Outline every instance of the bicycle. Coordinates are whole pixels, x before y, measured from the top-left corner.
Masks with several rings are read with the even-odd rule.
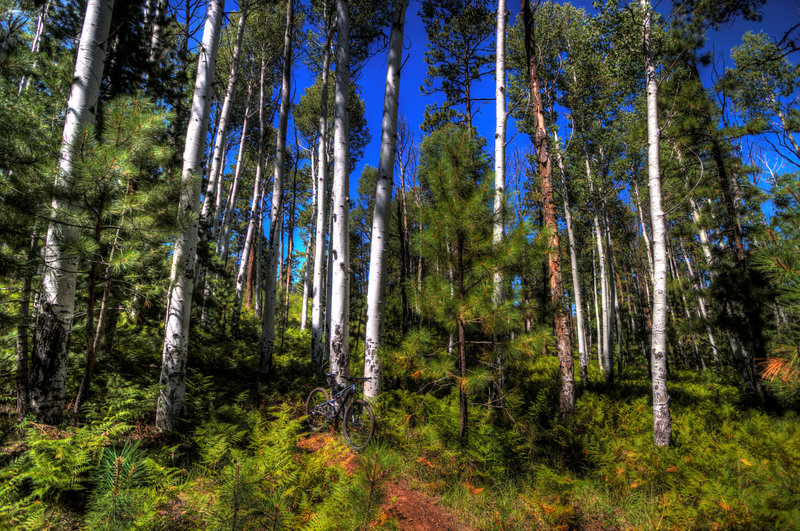
[[[360,451],[368,445],[374,432],[375,424],[374,414],[369,403],[362,399],[355,398],[356,382],[362,382],[372,378],[346,377],[352,383],[345,387],[339,387],[336,381],[336,374],[326,374],[330,391],[322,387],[315,388],[310,393],[306,402],[306,408],[307,422],[310,429],[315,432],[319,431],[328,423],[343,421],[343,434],[348,444],[356,451]]]

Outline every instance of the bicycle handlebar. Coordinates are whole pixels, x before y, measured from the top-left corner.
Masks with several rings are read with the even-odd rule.
[[[347,380],[352,381],[363,381],[373,379],[372,377],[343,377]],[[326,373],[327,378],[328,377],[338,377],[338,374],[334,373]]]

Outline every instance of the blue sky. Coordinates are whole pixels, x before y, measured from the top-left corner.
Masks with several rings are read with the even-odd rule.
[[[407,10],[406,19],[404,55],[405,65],[401,74],[400,103],[399,116],[405,116],[412,129],[421,137],[421,131],[417,128],[423,119],[425,106],[436,100],[420,94],[420,87],[423,83],[427,68],[424,58],[427,41],[423,25],[418,15],[419,1],[412,0]],[[717,31],[708,31],[707,50],[715,52],[715,61],[721,74],[724,65],[731,66],[730,49],[740,43],[742,35],[747,31],[757,32],[763,30],[779,40],[791,26],[800,21],[800,0],[769,0],[762,9],[763,19],[760,23],[738,19]],[[368,125],[373,139],[366,149],[364,157],[359,163],[351,176],[351,194],[355,196],[359,177],[365,165],[377,166],[378,160],[386,62],[386,53],[381,53],[373,57],[365,67],[359,81],[366,106]],[[474,122],[480,135],[488,139],[493,139],[495,128],[495,113],[494,104],[490,102],[482,107]],[[507,138],[511,139],[508,149],[508,154],[516,144],[525,150],[531,144],[527,135],[520,134],[513,136],[516,131],[513,118],[509,118]],[[493,98],[495,86],[493,73],[478,85],[476,97]],[[520,3],[512,0],[507,3],[511,13],[509,25],[515,21],[520,9]],[[706,88],[712,85],[713,69],[707,66],[701,73]],[[668,14],[672,4],[666,0],[654,4],[661,13]],[[589,1],[571,2],[590,13],[596,12]],[[493,142],[489,142],[488,150],[493,152]],[[798,57],[789,57],[795,63]]]
[[[433,97],[422,95],[420,89],[425,77],[427,67],[424,60],[427,42],[424,28],[418,13],[420,5],[418,0],[412,0],[407,10],[404,44],[404,65],[401,75],[399,116],[405,117],[412,130],[421,138],[421,131],[417,128],[423,119],[425,106],[436,101]],[[714,52],[718,71],[723,72],[725,65],[731,66],[730,49],[739,43],[745,31],[764,31],[778,39],[792,26],[800,20],[800,0],[769,0],[762,9],[763,19],[760,23],[738,19],[719,30],[707,32],[707,49]],[[386,64],[386,53],[382,52],[373,56],[363,68],[358,81],[366,107],[366,117],[372,138],[350,178],[351,196],[355,198],[359,177],[365,165],[377,166],[379,150]],[[488,139],[493,139],[495,124],[494,103],[488,102],[480,110],[474,121],[479,134]],[[292,91],[295,104],[313,78],[298,61],[293,70]],[[513,135],[516,131],[513,118],[509,118],[508,128],[509,152],[517,145],[524,149],[528,148],[530,141],[526,135]],[[476,98],[494,98],[494,74],[487,76],[475,89]],[[520,3],[513,0],[507,3],[511,14],[508,25],[513,24],[520,9]],[[663,14],[668,14],[672,4],[666,0],[655,2],[656,9]],[[707,87],[712,84],[713,69],[707,66],[701,73]],[[571,3],[577,7],[582,7],[591,13],[595,11],[590,2],[582,0]],[[235,11],[238,4],[232,0],[226,0],[226,12]],[[298,231],[295,235],[295,247],[301,250],[304,246]],[[790,61],[797,62],[797,57],[789,56]],[[488,149],[493,151],[493,143],[489,142]],[[290,138],[292,125],[290,118]]]

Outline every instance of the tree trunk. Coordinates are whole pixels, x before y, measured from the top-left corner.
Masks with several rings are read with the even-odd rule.
[[[544,108],[542,104],[538,76],[537,48],[535,38],[534,18],[528,0],[521,0],[525,31],[525,48],[528,65],[530,99],[535,119],[536,129],[534,140],[540,177],[545,224],[549,233],[548,244],[549,249],[548,258],[551,302],[553,307],[554,323],[560,369],[561,387],[559,405],[560,415],[565,416],[571,413],[574,409],[573,360],[562,284],[558,227],[551,175],[551,162],[544,119]]]
[[[651,10],[647,0],[641,0],[641,6],[645,13],[643,42],[645,57],[645,69],[647,101],[648,149],[648,180],[650,199],[651,224],[653,228],[653,299],[651,353],[651,372],[653,393],[654,441],[657,446],[667,446],[670,442],[672,429],[667,386],[667,361],[666,357],[668,305],[667,296],[666,233],[665,215],[662,207],[661,180],[659,162],[659,148],[660,134],[657,111],[657,96],[658,84],[656,68],[650,44],[650,32]]]
[[[168,4],[167,0],[156,0],[155,5],[155,9],[152,18],[152,27],[150,35],[149,51],[148,56],[148,64],[151,69],[156,66],[161,49],[161,43]],[[149,70],[145,73],[144,80],[145,90],[151,91],[150,80],[150,73]]]
[[[321,77],[321,88],[317,171],[316,178],[317,206],[314,245],[314,267],[312,281],[312,314],[311,318],[312,342],[311,361],[316,372],[321,373],[323,354],[323,329],[324,325],[323,314],[323,280],[328,270],[325,266],[326,262],[326,233],[328,194],[328,164],[327,155],[328,133],[328,112],[327,108],[328,88],[328,72],[330,65],[330,44],[333,28],[327,30]],[[325,25],[329,23],[326,5],[325,10]]]
[[[702,286],[698,277],[695,273],[690,256],[684,244],[683,237],[680,241],[681,250],[687,265],[689,276],[698,301],[698,311],[700,316],[703,321],[715,363],[719,363],[718,351],[715,338],[709,324],[709,315],[707,309],[705,298],[702,294]]]
[[[596,253],[593,247],[592,252],[593,296],[595,319],[597,334],[597,350],[598,366],[601,372],[605,373],[602,350],[603,340],[603,334],[602,323],[598,301],[597,275],[596,258]]]
[[[506,0],[498,0],[497,22],[496,29],[496,64],[495,73],[496,125],[494,154],[495,158],[494,162],[495,180],[494,184],[493,227],[493,240],[496,246],[503,238],[504,233],[503,214],[503,204],[505,192],[505,159],[507,115],[506,109],[505,32],[507,15]],[[501,272],[495,272],[494,277],[494,303],[496,307],[503,301],[503,280]]]
[[[113,0],[89,0],[79,43],[70,96],[65,115],[60,162],[55,182],[55,192],[51,205],[51,215],[45,240],[43,285],[33,342],[33,355],[30,361],[29,409],[39,421],[54,424],[60,422],[65,406],[67,360],[74,313],[78,263],[78,255],[69,249],[80,236],[78,228],[66,222],[79,208],[72,200],[63,197],[73,186],[73,152],[79,143],[82,129],[94,123],[105,56],[105,47],[108,37],[113,6]]]
[[[218,236],[221,249],[220,254],[223,263],[227,263],[231,233],[232,213],[237,199],[241,173],[243,169],[243,161],[249,117],[251,106],[252,83],[248,83],[248,96],[243,118],[242,129],[233,179],[221,225],[220,235]]]
[[[278,262],[277,245],[282,233],[283,217],[283,206],[282,201],[283,191],[284,163],[286,152],[286,140],[289,108],[291,63],[292,59],[292,35],[294,8],[293,0],[287,0],[283,54],[283,63],[281,89],[281,101],[278,124],[275,164],[270,210],[270,232],[265,273],[265,293],[262,324],[262,334],[259,367],[259,376],[262,383],[268,379],[271,373],[274,344],[274,335],[276,291],[276,267]]]
[[[104,279],[104,286],[99,314],[95,328],[92,332],[88,325],[89,321],[87,317],[87,338],[89,342],[87,350],[87,362],[82,380],[72,408],[73,416],[72,421],[76,423],[82,403],[88,396],[92,376],[103,333],[106,327],[106,323],[109,307],[113,275],[113,261],[119,241],[120,231],[118,228],[110,251]]]
[[[195,217],[187,225],[182,235],[175,244],[168,296],[161,375],[159,381],[161,386],[156,410],[156,428],[161,431],[172,431],[184,410],[189,329],[193,296],[196,250],[198,235],[198,221]],[[182,181],[178,211],[180,219],[186,219],[197,213],[200,207],[201,177],[207,125],[212,94],[223,9],[222,0],[210,0],[204,31],[190,116],[183,159]]]
[[[380,156],[375,195],[375,202],[371,235],[366,325],[365,330],[365,347],[364,376],[372,379],[366,381],[364,387],[364,396],[372,401],[381,393],[382,363],[378,353],[383,331],[386,289],[386,260],[390,218],[390,211],[397,136],[397,118],[404,24],[407,0],[393,0],[391,38],[387,62]]]
[[[240,320],[241,307],[254,239],[257,231],[260,233],[262,227],[257,227],[258,214],[262,201],[262,183],[263,169],[266,162],[264,158],[265,129],[266,125],[265,114],[266,101],[265,92],[266,60],[262,57],[259,85],[259,129],[258,154],[252,199],[250,209],[248,225],[244,241],[241,259],[239,265],[236,281],[234,304],[231,327],[234,333],[238,333]]]
[[[572,221],[571,207],[568,194],[567,179],[557,132],[554,132],[554,137],[557,161],[561,175],[561,180],[565,220],[569,244],[571,272],[572,278],[576,316],[576,329],[579,347],[579,358],[580,376],[582,384],[588,383],[588,375],[589,355],[586,344],[584,319],[577,256],[577,246]]]
[[[284,317],[284,327],[288,318],[289,300],[291,289],[293,265],[294,243],[295,219],[296,200],[297,190],[297,174],[300,157],[296,155],[292,179],[292,185],[291,200],[287,222],[288,226],[287,231],[287,259],[285,284]],[[297,131],[295,128],[295,139],[296,153],[299,154],[299,145],[297,137]]]
[[[17,332],[16,357],[16,372],[17,394],[16,411],[19,419],[23,419],[28,410],[28,359],[29,355],[28,346],[28,340],[30,324],[30,304],[33,280],[35,269],[33,265],[37,258],[40,237],[38,226],[34,226],[33,232],[28,250],[27,259],[24,271],[24,275],[20,298]]]
[[[347,109],[349,95],[350,73],[349,63],[350,59],[350,24],[349,5],[346,0],[337,0],[337,34],[334,139],[334,177],[332,194],[333,222],[331,248],[332,260],[330,309],[331,313],[329,345],[330,349],[330,372],[336,374],[339,385],[344,385],[349,374],[349,291],[350,269],[349,242],[349,118]]]
[[[634,189],[636,201],[637,215],[640,224],[642,237],[645,243],[646,252],[648,263],[648,272],[652,282],[653,274],[653,258],[651,240],[646,227],[639,191],[638,182],[634,181]]]
[[[240,10],[240,16],[237,27],[237,32],[233,52],[228,83],[218,123],[211,166],[208,175],[208,180],[200,216],[201,222],[201,243],[206,242],[209,236],[208,232],[213,224],[210,218],[218,216],[219,212],[213,208],[217,205],[216,192],[224,163],[225,146],[230,112],[233,105],[239,66],[239,59],[241,51],[247,13],[247,0],[242,0]]]
[[[613,363],[611,353],[613,346],[613,331],[611,325],[611,297],[606,252],[602,230],[597,212],[598,208],[596,205],[593,209],[593,224],[599,265],[601,296],[601,319],[599,326],[602,330],[602,341],[598,344],[602,351],[604,376],[605,383],[613,382],[614,377]],[[589,161],[587,157],[586,162],[587,172],[589,172]],[[590,176],[590,188],[593,192],[592,180]]]

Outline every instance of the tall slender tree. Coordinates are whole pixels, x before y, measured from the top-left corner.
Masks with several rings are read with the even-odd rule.
[[[103,71],[114,0],[90,0],[87,4],[73,76],[73,82],[67,107],[62,138],[61,156],[55,183],[55,191],[51,205],[51,214],[45,241],[44,256],[45,265],[42,291],[34,335],[34,348],[30,366],[29,409],[39,420],[55,424],[61,420],[65,405],[67,361],[74,314],[78,264],[78,256],[72,247],[79,236],[79,229],[69,221],[77,208],[68,193],[73,184],[74,153],[83,127],[94,123]]]
[[[185,227],[174,248],[167,305],[160,385],[156,414],[156,427],[162,431],[172,431],[185,407],[186,373],[189,331],[195,275],[195,266],[201,192],[201,180],[206,133],[216,66],[216,60],[223,10],[223,0],[209,0],[202,42],[198,56],[198,66],[184,153],[178,216]]]
[[[665,215],[662,204],[659,152],[660,132],[658,122],[658,79],[651,39],[651,23],[652,11],[647,0],[641,0],[640,5],[644,15],[643,26],[643,45],[645,61],[645,76],[647,99],[648,161],[648,183],[649,187],[651,223],[653,228],[653,299],[651,349],[651,371],[653,398],[654,432],[654,441],[657,446],[666,446],[670,444],[672,430],[667,387],[667,320],[668,316],[667,283],[667,259],[666,255],[667,241]]]
[[[404,25],[407,0],[393,0],[393,15],[386,75],[380,157],[376,183],[374,211],[372,223],[367,301],[367,313],[365,337],[365,362],[364,376],[372,379],[365,381],[364,393],[367,398],[374,399],[381,393],[382,362],[378,354],[378,348],[381,342],[385,308],[386,276],[386,261],[390,216],[391,196],[397,139],[397,115],[399,99],[399,87]]]
[[[561,387],[559,403],[560,415],[565,416],[574,411],[574,389],[573,362],[568,319],[565,306],[561,272],[558,227],[551,173],[552,167],[544,118],[544,108],[539,84],[537,50],[533,11],[528,0],[521,0],[521,7],[525,32],[525,48],[529,78],[529,92],[531,105],[535,120],[535,131],[534,142],[540,179],[545,225],[548,232],[548,256],[550,296],[553,309],[555,333],[559,360]]]
[[[290,97],[292,49],[292,37],[294,14],[294,0],[288,0],[286,6],[286,22],[284,38],[281,89],[281,101],[279,115],[276,151],[273,180],[273,189],[270,204],[270,223],[265,280],[265,296],[263,308],[262,333],[259,368],[259,374],[263,383],[270,375],[274,345],[275,309],[277,281],[276,276],[276,267],[280,258],[277,248],[283,230],[283,196],[284,162],[286,154],[286,142]]]
[[[330,371],[337,375],[337,381],[341,385],[346,382],[345,378],[349,376],[349,301],[350,267],[349,236],[349,211],[350,207],[349,188],[349,125],[348,106],[350,75],[350,12],[347,0],[336,0],[337,32],[333,151],[334,149],[334,176],[332,192],[332,219],[331,258],[330,333],[327,341],[330,351]]]
[[[504,231],[503,222],[503,207],[505,188],[505,163],[507,118],[506,101],[506,77],[505,54],[506,39],[505,35],[507,15],[506,0],[498,0],[496,39],[495,81],[495,97],[496,101],[495,116],[496,125],[495,130],[494,165],[495,178],[494,189],[494,217],[493,238],[496,243],[502,240]],[[503,295],[503,276],[496,272],[495,277],[494,297],[497,304],[501,302]]]

